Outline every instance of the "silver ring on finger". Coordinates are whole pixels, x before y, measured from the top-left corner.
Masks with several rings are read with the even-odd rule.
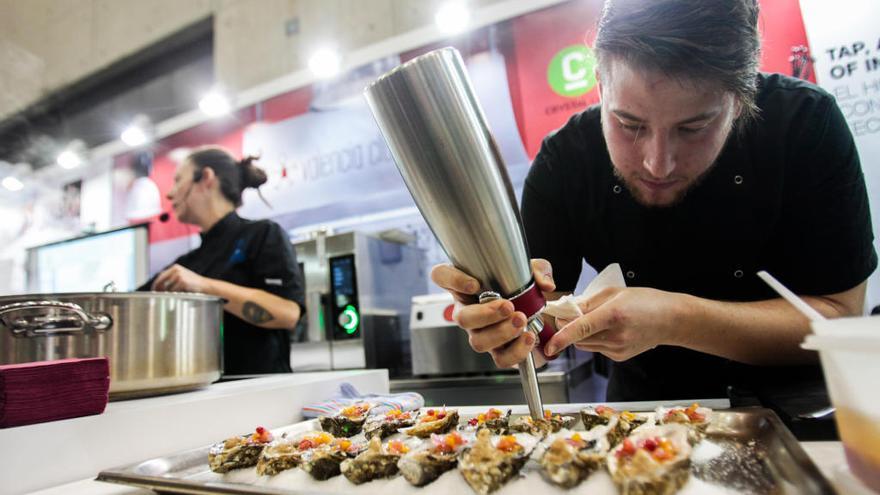
[[[479,295],[478,302],[482,304],[500,299],[502,297],[499,293],[492,291],[484,291]]]

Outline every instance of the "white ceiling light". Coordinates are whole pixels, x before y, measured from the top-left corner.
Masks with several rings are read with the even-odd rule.
[[[323,48],[318,50],[309,58],[308,65],[311,71],[319,78],[331,78],[339,74],[341,67],[341,58],[336,50],[329,48]]]
[[[207,115],[211,117],[217,117],[225,115],[229,113],[231,109],[231,105],[228,99],[223,94],[213,91],[205,95],[199,102],[199,108]]]
[[[24,185],[20,180],[12,176],[6,176],[2,181],[3,187],[10,191],[14,192],[19,191],[23,189]]]
[[[75,152],[69,149],[61,152],[58,156],[56,160],[59,166],[63,168],[68,170],[73,169],[79,167],[82,163],[82,158]]]
[[[457,1],[449,1],[441,6],[435,15],[435,24],[442,33],[450,35],[461,33],[467,28],[470,23],[470,12],[464,3]]]
[[[134,147],[140,146],[146,143],[148,139],[148,137],[145,130],[141,128],[138,124],[132,124],[124,130],[121,135],[121,139],[127,146]]]

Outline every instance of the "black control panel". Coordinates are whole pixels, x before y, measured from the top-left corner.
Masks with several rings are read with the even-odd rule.
[[[331,321],[327,322],[332,331],[332,340],[356,339],[361,337],[361,318],[358,298],[355,265],[355,258],[353,254],[329,257],[330,275],[330,292]]]

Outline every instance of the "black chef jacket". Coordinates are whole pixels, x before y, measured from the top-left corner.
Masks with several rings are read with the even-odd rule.
[[[677,206],[651,209],[638,204],[615,176],[601,130],[599,107],[592,107],[572,117],[566,125],[546,138],[525,181],[522,203],[523,220],[531,255],[551,261],[559,291],[573,291],[584,260],[599,271],[610,263],[620,263],[628,285],[686,293],[715,300],[754,301],[777,297],[755,274],[764,268],[800,295],[825,295],[844,291],[864,282],[877,266],[866,188],[854,142],[841,112],[831,96],[812,84],[780,75],[760,75],[757,102],[761,112],[756,122],[729,139],[713,169]],[[608,400],[646,400],[725,397],[728,385],[749,387],[748,380],[786,372],[782,367],[769,372],[684,348],[661,346],[623,362],[612,364],[609,377]]]
[[[242,286],[260,289],[297,303],[304,315],[304,285],[302,273],[297,263],[294,249],[287,235],[279,225],[269,220],[252,221],[243,219],[232,211],[201,235],[202,241],[200,247],[181,256],[174,262],[200,275]],[[223,313],[224,374],[231,375],[290,372],[290,344],[289,331],[285,329],[269,329],[258,327],[228,312]],[[148,291],[155,277],[139,289]]]

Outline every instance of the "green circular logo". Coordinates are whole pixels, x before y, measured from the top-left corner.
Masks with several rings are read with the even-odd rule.
[[[547,80],[554,92],[565,97],[575,97],[580,96],[592,90],[596,83],[594,70],[596,63],[595,56],[591,48],[585,45],[571,45],[558,52],[550,62],[547,71]]]

